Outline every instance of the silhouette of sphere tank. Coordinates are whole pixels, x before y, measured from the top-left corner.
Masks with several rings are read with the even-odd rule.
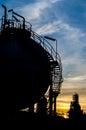
[[[11,28],[7,28],[1,32],[0,37],[0,79],[1,85],[0,85],[2,89],[3,99],[4,104],[7,103],[8,110],[9,109],[14,109],[16,110],[24,108],[31,105],[39,100],[39,98],[43,96],[47,90],[48,87],[50,82],[50,66],[49,59],[47,55],[47,53],[43,47],[34,40],[31,37],[31,33],[28,31],[24,29]]]

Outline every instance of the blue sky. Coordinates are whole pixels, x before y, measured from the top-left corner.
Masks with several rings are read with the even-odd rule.
[[[66,96],[71,89],[71,95],[76,90],[82,98],[84,95],[84,98],[83,103],[86,104],[86,94],[85,96],[86,88],[86,0],[42,0],[44,1],[38,0],[20,0],[22,1],[14,0],[0,0],[0,4],[4,4],[7,8],[8,9],[14,9],[15,11],[16,12],[22,15],[26,18],[27,21],[31,22],[33,30],[37,33],[44,36],[45,35],[52,37],[57,39],[58,45],[58,53],[60,54],[62,62],[63,68],[63,75],[64,81],[62,85],[62,92],[60,92]],[[3,10],[1,6],[0,9],[0,16],[3,12]],[[54,43],[51,44],[54,45]],[[83,92],[84,90],[84,94]]]

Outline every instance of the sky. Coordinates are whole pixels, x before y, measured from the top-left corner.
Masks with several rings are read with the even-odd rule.
[[[83,111],[86,112],[86,0],[37,0],[0,0],[0,4],[4,4],[7,8],[7,9],[11,9],[25,17],[26,21],[29,21],[32,25],[33,30],[40,35],[45,36],[45,35],[53,38],[57,39],[57,46],[58,52],[60,55],[62,63],[62,72],[63,78],[64,80],[62,84],[60,93],[57,98],[57,111],[61,111],[63,112],[68,111],[70,103],[71,102],[73,93],[76,92],[79,94],[79,102]],[[2,16],[3,10],[1,5],[0,10],[0,16]],[[53,45],[54,47],[54,43],[50,43]]]

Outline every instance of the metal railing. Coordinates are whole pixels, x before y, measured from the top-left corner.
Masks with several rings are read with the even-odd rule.
[[[31,23],[30,23],[26,21],[25,22],[25,23],[22,22],[24,21],[16,18],[17,17],[12,17],[12,19],[6,19],[4,23],[4,18],[3,16],[1,20],[0,18],[1,23],[0,24],[0,33],[5,29],[9,28],[24,29],[30,32],[31,34],[31,38],[36,41],[36,43],[43,47],[46,52],[46,53],[49,57],[50,62],[54,63],[52,62],[55,61],[56,63],[57,64],[52,64],[53,70],[53,72],[51,72],[52,77],[53,81],[52,79],[53,83],[52,85],[53,87],[54,85],[53,90],[55,90],[55,88],[57,86],[59,88],[60,88],[62,81],[62,65],[60,55],[59,56],[58,52],[54,51],[57,50],[47,41],[49,40],[45,40],[47,39],[43,37],[38,34],[32,30],[32,26]],[[60,90],[60,89],[57,90],[61,91]],[[26,25],[23,25],[24,24]]]

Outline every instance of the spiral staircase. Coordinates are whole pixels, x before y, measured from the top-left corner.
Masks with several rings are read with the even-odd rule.
[[[57,52],[56,50],[58,49],[54,48],[53,47],[48,41],[47,39],[46,41],[46,38],[39,35],[35,32],[31,30],[29,31],[31,31],[31,35],[32,39],[33,39],[39,44],[46,50],[46,53],[49,59],[51,71],[50,72],[50,77],[51,81],[48,89],[46,93],[45,94],[46,97],[48,101],[46,102],[48,102],[47,113],[51,115],[54,114],[52,115],[56,115],[56,99],[58,95],[59,93],[60,95],[61,86],[63,81],[62,72],[62,65],[60,56]],[[54,103],[54,108],[53,106]],[[57,48],[57,45],[56,46]]]

